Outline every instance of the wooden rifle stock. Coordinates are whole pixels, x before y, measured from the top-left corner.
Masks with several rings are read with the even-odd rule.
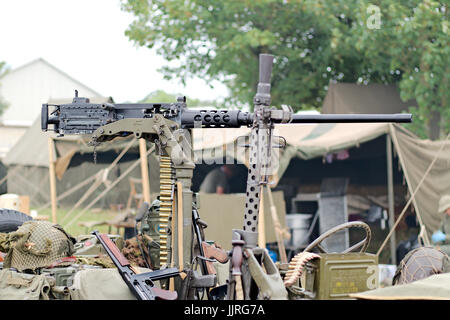
[[[201,244],[205,258],[210,259],[214,259],[221,263],[225,263],[227,262],[229,258],[227,252],[222,249],[217,247],[213,245],[208,244],[207,242],[203,241]],[[207,268],[208,275],[209,274],[215,274],[217,273],[212,261],[205,260]]]

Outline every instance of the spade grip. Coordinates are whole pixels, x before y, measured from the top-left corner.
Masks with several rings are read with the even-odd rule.
[[[270,84],[270,82],[272,70],[274,56],[269,54],[260,54],[259,59],[259,83],[266,83]]]
[[[245,241],[241,240],[233,240],[232,243],[233,248],[232,251],[231,265],[232,267],[232,274],[233,276],[238,275],[242,275],[241,268],[243,261],[243,247],[245,243]]]

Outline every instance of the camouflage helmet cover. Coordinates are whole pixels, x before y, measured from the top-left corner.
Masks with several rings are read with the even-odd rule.
[[[439,209],[438,207],[439,213],[444,213],[449,207],[450,209],[450,195],[444,195],[440,198],[439,205]]]
[[[34,271],[36,268],[47,267],[59,259],[70,256],[74,253],[74,245],[76,240],[65,232],[61,226],[47,221],[38,221],[32,220],[24,223],[19,227],[17,231],[10,233],[8,237],[9,250],[5,258],[4,263],[4,268],[15,268],[20,271],[29,269]]]

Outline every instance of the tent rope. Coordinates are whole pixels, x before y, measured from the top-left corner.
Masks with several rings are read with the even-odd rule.
[[[426,177],[431,170],[438,157],[442,151],[446,143],[442,143],[442,144],[438,151],[425,172],[413,193],[411,195],[409,199],[401,212],[394,225],[391,229],[389,233],[376,254],[378,257],[386,244],[388,240],[392,235],[395,229],[401,220],[407,209],[415,197],[415,196],[419,189],[422,185]],[[419,212],[417,212],[417,216],[421,225],[421,230],[420,234],[422,235],[423,239],[422,239],[426,245],[430,245],[427,237],[425,232],[424,234],[425,227],[421,219]],[[450,136],[449,132],[445,140],[448,140]]]
[[[96,180],[94,182],[66,215],[62,223],[64,223],[74,210],[75,210],[95,191],[101,184],[105,184],[106,188],[110,185],[110,181],[107,180],[107,176],[110,170],[114,168],[127,151],[131,148],[135,141],[136,140],[132,139],[121,152],[108,167],[101,170],[96,174],[92,177]]]
[[[92,176],[90,177],[71,188],[63,193],[57,197],[57,201],[61,200],[65,198],[74,192],[83,187],[89,183],[93,180],[94,180],[96,176]],[[36,210],[39,211],[44,209],[50,206],[51,202],[52,201],[49,201],[43,205]]]
[[[140,159],[138,159],[122,174],[109,186],[103,191],[87,206],[63,227],[67,228],[71,225],[88,210],[100,199],[111,189],[126,176],[138,165],[140,164]],[[151,146],[153,147],[149,149],[146,154],[147,158],[153,151],[155,146]]]

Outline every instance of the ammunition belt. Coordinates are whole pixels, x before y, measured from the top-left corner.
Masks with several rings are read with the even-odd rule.
[[[309,252],[301,252],[293,257],[289,263],[288,270],[285,276],[284,280],[284,284],[286,287],[293,286],[297,281],[300,277],[307,262],[311,260],[320,258],[320,256],[316,254]]]
[[[160,158],[160,200],[159,221],[160,243],[160,266],[161,266],[170,262],[171,252],[169,241],[169,231],[170,227],[169,222],[172,218],[174,199],[174,189],[175,181],[173,164],[169,156],[161,155]]]

